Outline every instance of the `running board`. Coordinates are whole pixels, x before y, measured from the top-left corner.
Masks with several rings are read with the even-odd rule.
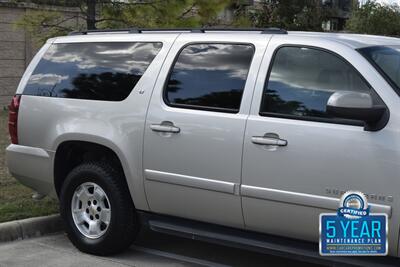
[[[329,266],[358,266],[366,267],[368,266],[379,267],[400,266],[400,259],[392,257],[323,257],[319,255],[319,251],[318,244],[304,241],[247,231],[211,224],[168,216],[159,215],[146,212],[139,212],[142,223],[152,230],[156,232],[178,236],[189,239],[203,241],[225,246],[233,247],[286,258],[299,261]]]

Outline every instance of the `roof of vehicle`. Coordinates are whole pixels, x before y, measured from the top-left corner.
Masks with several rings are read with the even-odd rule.
[[[289,35],[293,36],[322,38],[348,45],[355,49],[364,47],[380,45],[400,45],[400,38],[372,35],[361,34],[339,33],[310,32],[297,32],[289,32]]]
[[[94,39],[93,35],[97,37],[96,39],[107,36],[107,39],[115,37],[125,37],[138,34],[152,34],[156,33],[161,34],[177,34],[181,33],[190,34],[202,34],[206,35],[215,34],[240,34],[244,35],[251,34],[271,34],[285,36],[310,38],[323,39],[343,44],[355,49],[364,47],[380,45],[400,45],[400,38],[371,35],[361,34],[339,33],[313,32],[290,31],[288,32],[284,30],[276,28],[268,28],[264,29],[128,29],[106,30],[99,30],[79,32],[73,32],[68,36],[55,38],[60,42],[79,39],[80,41],[85,40],[89,41]]]

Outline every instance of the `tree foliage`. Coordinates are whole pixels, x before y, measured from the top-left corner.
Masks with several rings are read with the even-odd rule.
[[[69,32],[79,30],[99,28],[128,28],[143,27],[147,28],[156,27],[162,28],[185,27],[207,27],[222,24],[219,15],[225,8],[234,4],[237,0],[216,0],[212,1],[204,0],[145,0],[141,1],[133,0],[126,1],[104,0],[87,0],[85,1],[73,0],[68,2],[68,7],[75,6],[78,11],[68,15],[64,13],[48,10],[44,11],[30,11],[16,22],[17,27],[25,29],[32,34],[39,43],[43,43],[48,38],[60,35],[64,35]],[[59,0],[57,3],[63,7],[65,0]],[[238,19],[235,23],[241,23]]]
[[[72,31],[83,30],[88,28],[92,21],[93,14],[89,14],[94,10],[89,6],[93,3],[96,4],[96,0],[31,0],[30,2],[44,6],[40,9],[28,9],[25,15],[18,19],[15,23],[16,28],[22,28],[32,35],[34,41],[39,44],[44,43],[49,38],[66,34]],[[75,9],[75,11],[66,13],[58,11],[56,10],[64,8],[62,7]],[[48,8],[55,5],[58,9]],[[101,1],[107,4],[108,1]],[[18,0],[15,2],[24,2]]]
[[[290,30],[303,30],[322,31],[322,22],[326,20],[329,15],[332,15],[332,9],[326,8],[320,0],[263,0],[261,3],[261,8],[254,13],[253,18],[254,25],[258,27],[275,27],[284,28]]]
[[[17,28],[24,28],[32,36],[34,41],[38,44],[44,43],[49,38],[57,36],[64,35],[74,30],[81,30],[85,28],[84,23],[77,23],[77,16],[73,15],[69,16],[56,11],[28,10],[24,16],[18,20],[17,20],[15,24]]]
[[[102,10],[102,17],[100,27],[105,28],[140,27],[163,27],[167,28],[172,27],[202,27],[215,25],[219,23],[218,14],[231,3],[231,0],[217,0],[213,1],[201,0],[163,0],[159,1],[145,1],[140,4],[118,2],[105,6]]]
[[[73,31],[98,28],[134,28],[138,27],[151,28],[208,27],[216,26],[241,27],[277,27],[291,30],[322,31],[322,23],[331,17],[335,17],[337,10],[324,5],[321,0],[259,0],[257,7],[249,10],[243,3],[247,0],[117,0],[30,0],[30,2],[40,4],[61,6],[71,8],[75,8],[76,12],[58,12],[53,9],[41,10],[35,10],[29,9],[25,15],[16,22],[17,27],[26,29],[39,44],[51,37],[68,34],[66,33]],[[380,4],[373,0],[369,0],[363,5],[358,5],[358,1],[353,0],[354,5],[352,15],[347,23],[346,30],[352,32],[385,35],[400,36],[400,6]],[[228,22],[221,18],[221,14],[228,7],[235,12],[232,20]],[[18,2],[23,0],[13,0]]]
[[[400,36],[400,9],[399,5],[387,5],[378,3],[370,0],[360,7],[354,6],[353,13],[346,26],[346,30],[352,32],[368,34],[385,35],[396,36]]]

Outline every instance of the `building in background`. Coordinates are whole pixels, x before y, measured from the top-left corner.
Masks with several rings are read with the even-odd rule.
[[[322,0],[322,5],[331,9],[332,9],[332,14],[330,18],[326,21],[323,23],[322,28],[326,31],[343,31],[345,27],[346,21],[350,18],[352,9],[356,1],[352,0]]]
[[[321,5],[329,10],[330,17],[322,24],[322,29],[325,31],[343,31],[345,28],[346,21],[350,18],[351,14],[352,8],[360,3],[360,0],[321,0]],[[241,7],[246,9],[251,12],[253,10],[260,8],[263,2],[267,2],[270,0],[237,0],[236,7],[240,5]],[[234,9],[229,9],[224,11],[221,17],[226,21],[231,21],[234,15]]]

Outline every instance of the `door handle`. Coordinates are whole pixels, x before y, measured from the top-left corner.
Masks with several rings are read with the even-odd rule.
[[[169,122],[164,122],[160,124],[151,124],[150,127],[151,130],[156,132],[173,133],[178,133],[180,132],[180,128],[173,125],[173,123]]]
[[[251,139],[252,143],[259,145],[281,146],[287,146],[288,143],[287,140],[281,139],[280,140],[279,135],[272,133],[268,133],[263,136],[253,136]]]

